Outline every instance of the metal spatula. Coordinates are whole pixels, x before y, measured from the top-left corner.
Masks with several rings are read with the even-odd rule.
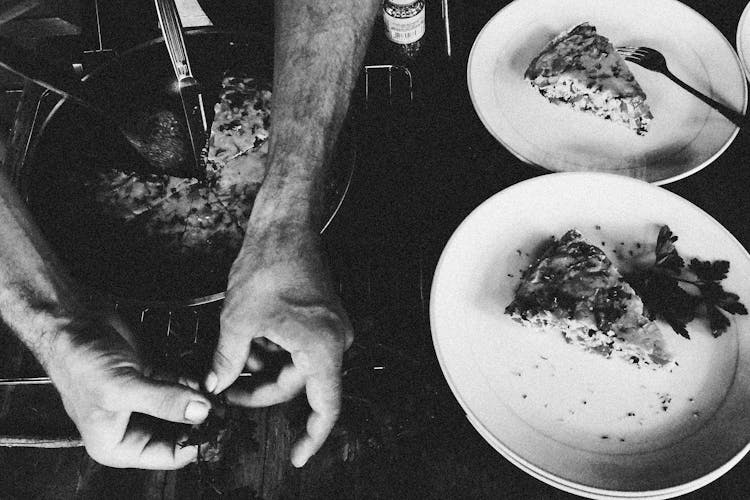
[[[205,177],[205,167],[203,161],[203,150],[207,144],[207,135],[208,125],[200,85],[192,73],[183,34],[183,29],[174,0],[155,0],[160,26],[169,55],[175,72],[177,87],[182,106],[193,158],[195,177],[201,179]]]

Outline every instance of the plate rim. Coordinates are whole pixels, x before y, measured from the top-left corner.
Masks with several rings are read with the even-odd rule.
[[[543,482],[558,489],[581,496],[599,500],[630,499],[656,500],[673,498],[693,492],[709,484],[725,474],[740,462],[748,452],[749,443],[744,450],[721,468],[716,469],[717,477],[710,477],[713,473],[677,487],[639,492],[616,490],[604,490],[576,484],[550,474],[532,465],[512,452],[504,454],[496,447],[495,438],[491,436],[489,432],[484,429],[480,422],[467,412],[466,418],[482,437],[511,463],[522,471]]]
[[[749,23],[750,25],[750,2],[748,2],[743,11],[740,17],[736,31],[735,43],[736,49],[744,75],[747,80],[750,80],[750,66],[746,63],[747,56],[744,52],[742,43],[741,42],[742,35],[746,28],[750,28]]]

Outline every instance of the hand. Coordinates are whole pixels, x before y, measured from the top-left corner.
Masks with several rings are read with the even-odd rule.
[[[88,453],[96,461],[106,466],[164,470],[181,468],[197,458],[197,446],[182,447],[178,444],[184,439],[185,429],[156,419],[185,424],[199,424],[206,418],[210,407],[208,399],[200,393],[182,385],[154,380],[144,376],[144,368],[138,360],[127,327],[114,316],[93,320],[87,320],[85,325],[77,325],[73,331],[64,331],[57,334],[47,367],[50,377],[59,391],[66,410],[78,429]]]
[[[222,392],[234,382],[245,366],[254,371],[262,369],[262,363],[250,346],[254,339],[265,339],[288,351],[292,363],[283,367],[276,380],[248,390],[234,387],[227,392],[228,402],[248,407],[263,407],[287,401],[305,389],[312,412],[307,421],[306,432],[294,445],[291,455],[292,464],[300,468],[322,446],[338,418],[341,402],[341,369],[343,352],[352,342],[352,328],[333,287],[323,258],[319,234],[303,227],[293,226],[276,227],[266,232],[249,232],[242,249],[230,272],[228,291],[221,318],[221,332],[214,359],[213,372],[208,375],[205,384],[207,389],[215,393]]]

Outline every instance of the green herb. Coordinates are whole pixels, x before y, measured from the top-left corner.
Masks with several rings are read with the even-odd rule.
[[[686,326],[690,321],[701,316],[708,320],[713,336],[717,337],[726,331],[730,324],[727,314],[747,315],[747,309],[740,301],[738,295],[724,290],[720,282],[727,277],[730,265],[727,260],[703,261],[694,257],[686,267],[685,261],[680,257],[674,244],[679,238],[665,225],[660,229],[655,250],[655,259],[653,265],[635,271],[625,277],[643,300],[647,314],[652,320],[658,318],[667,322],[677,333],[686,338],[690,338]]]
[[[661,227],[660,231],[657,238],[657,242],[655,252],[656,256],[655,267],[668,270],[679,273],[684,264],[684,260],[678,255],[674,242],[679,238],[672,233],[667,225]]]
[[[184,441],[179,443],[180,447],[192,446],[196,445],[203,449],[199,451],[206,451],[205,448],[209,448],[212,452],[219,447],[219,442],[227,428],[226,409],[225,405],[223,401],[219,402],[218,399],[213,402],[214,406],[206,419],[202,424],[192,425],[187,437]],[[207,459],[204,455],[202,458]]]

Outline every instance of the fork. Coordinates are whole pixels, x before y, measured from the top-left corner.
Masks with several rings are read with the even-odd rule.
[[[632,62],[652,71],[658,72],[663,74],[684,89],[710,106],[718,111],[740,128],[749,122],[744,115],[731,109],[725,105],[718,102],[703,94],[690,86],[678,78],[668,69],[666,60],[662,53],[654,49],[647,47],[616,47],[618,53],[623,56],[626,61]]]

